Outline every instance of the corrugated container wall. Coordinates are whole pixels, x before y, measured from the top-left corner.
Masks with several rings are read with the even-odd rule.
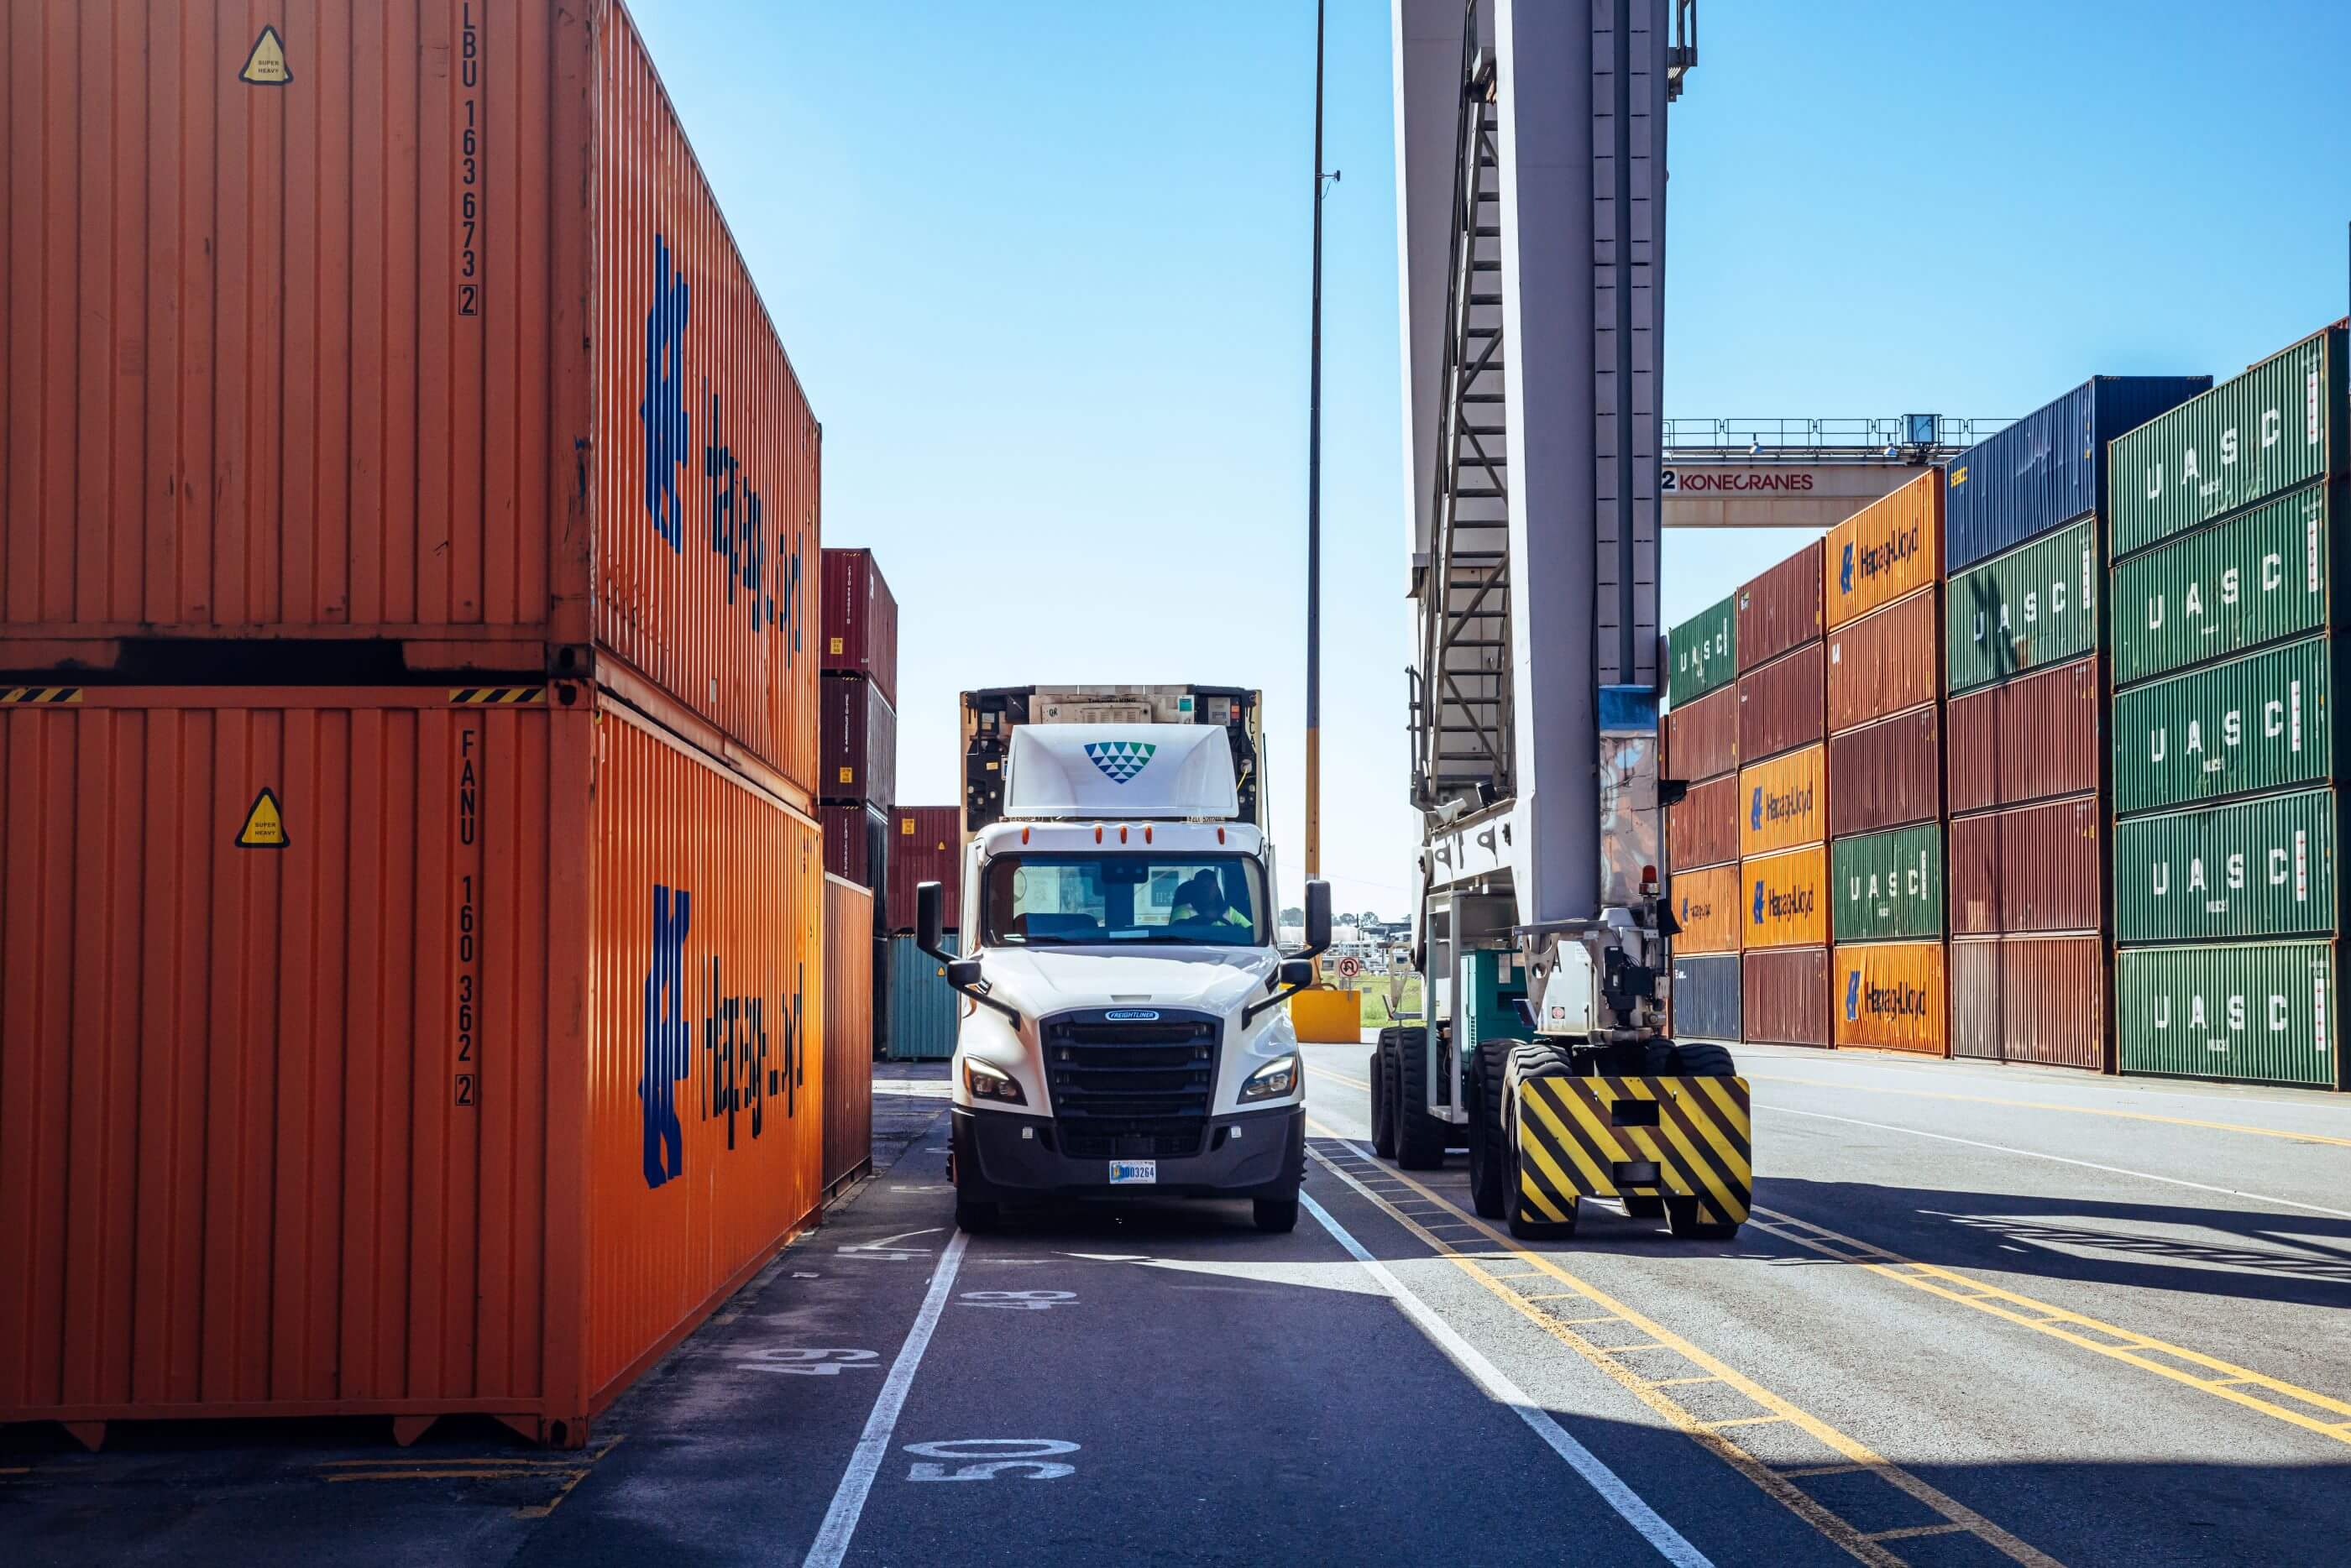
[[[1939,581],[1942,569],[1943,477],[1939,470],[1928,469],[1829,531],[1822,545],[1823,628],[1830,632],[1867,613]]]
[[[2115,566],[2112,576],[2112,663],[2115,683],[2121,687],[2330,627],[2336,588],[2329,514],[2340,506],[2339,486],[2313,485],[2262,504],[2241,516],[2168,541]]]
[[[1876,834],[1837,840],[1831,846],[1832,935],[1840,943],[1939,937],[1945,930],[1944,828],[1940,823],[1930,822]]]
[[[899,611],[894,597],[870,548],[826,548],[822,553],[822,668],[826,672],[856,674],[870,678],[893,709],[897,701]]]
[[[2118,433],[2112,455],[2116,474],[2110,514],[2112,551],[2117,558],[2310,481],[2342,474],[2346,464],[2346,328],[2340,323],[2294,345],[2185,404]]]
[[[2342,796],[2325,788],[2261,796],[2228,805],[2126,818],[2114,825],[2116,934],[2119,942],[2219,941],[2336,934],[2344,929],[2335,873]]]
[[[1953,576],[1946,585],[1945,631],[1947,691],[1953,695],[2102,651],[2101,607],[2105,576],[2095,519],[2085,520]]]
[[[1739,854],[1746,857],[1824,841],[1827,836],[1828,810],[1825,784],[1825,749],[1817,744],[1742,770],[1739,777]]]
[[[1740,669],[1736,639],[1736,597],[1725,598],[1672,629],[1667,642],[1671,661],[1667,691],[1669,706],[1677,708],[1727,684]]]
[[[953,934],[960,926],[960,808],[956,806],[900,806],[893,810],[887,877],[889,921],[893,931],[912,931],[915,914],[915,891],[923,881],[940,883],[944,929]]]
[[[1826,643],[1826,723],[1832,733],[1936,701],[1941,691],[1943,658],[1942,598],[1939,589],[1930,588],[1847,622],[1830,634]]]
[[[1831,952],[1825,946],[1748,952],[1742,959],[1742,1033],[1746,1042],[1827,1047],[1831,1043]]]
[[[1833,1038],[1835,1045],[1892,1049],[1940,1056],[1947,1054],[1945,950],[1941,940],[1843,945],[1834,950],[1831,1002],[1834,1011]]]
[[[2103,936],[2085,934],[2072,936],[2020,936],[1953,940],[1949,946],[1951,1053],[1953,1056],[2066,1066],[2095,1072],[2105,1069],[2108,1054],[2107,1002],[2110,951]]]
[[[2095,796],[2083,796],[1958,818],[1949,823],[1950,928],[1955,935],[2100,930],[2105,929],[2105,807]]]
[[[828,873],[883,894],[882,909],[876,913],[886,920],[892,914],[886,894],[890,843],[890,820],[879,806],[848,805],[819,806],[817,815],[822,829],[823,869]]]
[[[431,0],[321,0],[286,30],[292,81],[262,88],[236,80],[258,26],[246,6],[195,0],[173,7],[52,5],[41,32],[22,26],[4,143],[14,242],[0,250],[0,381],[11,389],[0,470],[0,668],[140,660],[123,638],[371,641],[340,657],[395,680],[405,668],[589,676],[592,643],[802,791],[812,783],[820,435],[799,383],[637,33],[614,0],[464,6]],[[210,655],[144,649],[159,679],[186,680]]]
[[[2342,1087],[2337,949],[2331,940],[2221,946],[2173,946],[2125,950],[2116,955],[2115,1003],[2121,1071]]]
[[[891,998],[887,1055],[893,1060],[946,1060],[953,1055],[959,1023],[960,997],[946,985],[945,967],[916,949],[912,935],[893,934],[889,942]],[[961,951],[957,934],[948,930],[943,938],[943,950],[952,956]]]
[[[1682,929],[1673,940],[1675,953],[1738,952],[1744,925],[1741,867],[1736,863],[1705,869],[1675,872],[1670,891],[1673,911]]]
[[[1739,752],[1742,763],[1749,764],[1821,740],[1824,732],[1825,699],[1823,647],[1816,642],[1785,655],[1771,664],[1744,674],[1739,679]]]
[[[1691,782],[1735,773],[1740,761],[1739,729],[1739,694],[1734,687],[1727,687],[1685,704],[1677,702],[1664,717],[1666,764],[1673,777]]]
[[[77,704],[0,708],[0,1420],[331,1414],[491,1414],[559,1446],[585,1442],[590,1419],[807,1222],[820,1197],[820,869],[808,820],[581,685],[562,683],[533,703],[453,707],[446,689],[89,688]],[[255,812],[267,799],[281,831],[257,834]]]
[[[1675,957],[1670,983],[1671,1032],[1679,1038],[1738,1042],[1741,1037],[1741,958],[1736,954]]]
[[[2108,443],[2119,435],[2210,388],[2210,377],[2099,377],[2074,389],[1957,457],[1946,469],[1945,564],[1951,574],[2066,523],[2104,511],[2107,490]]]
[[[1750,581],[1736,593],[1736,643],[1741,670],[1755,669],[1794,648],[1821,637],[1823,627],[1821,545],[1816,540]]]
[[[1929,706],[1833,736],[1827,745],[1831,834],[1841,838],[1912,823],[1932,821],[1942,814],[1941,709]]]
[[[1825,946],[1829,936],[1828,856],[1824,846],[1817,846],[1742,862],[1745,925],[1741,946],[1747,950],[1789,946]]]
[[[825,1007],[821,1047],[824,1061],[823,1180],[828,1196],[844,1187],[871,1166],[873,1023],[874,913],[871,890],[828,874],[823,883]]]
[[[2319,636],[2144,684],[2116,694],[2113,703],[2114,805],[2119,815],[2262,791],[2325,783],[2337,775],[2339,734],[2332,718],[2331,677],[2337,651],[2328,637]]]
[[[1692,787],[1681,801],[1667,808],[1667,866],[1677,872],[1736,861],[1740,852],[1742,795],[1738,776],[1718,778]]]
[[[876,683],[862,677],[827,674],[820,682],[822,749],[818,794],[827,804],[861,804],[887,808],[896,791],[897,722],[893,709]]]
[[[2101,789],[2108,759],[2107,727],[2097,659],[2091,658],[1950,700],[1947,708],[1949,810],[1956,815]]]

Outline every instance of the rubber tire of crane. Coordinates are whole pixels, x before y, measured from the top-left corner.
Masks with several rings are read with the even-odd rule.
[[[1676,1240],[1722,1241],[1735,1238],[1740,1227],[1737,1223],[1700,1222],[1698,1218],[1698,1201],[1694,1198],[1669,1198],[1664,1201],[1670,1232]]]
[[[1522,1188],[1520,1143],[1517,1125],[1517,1096],[1510,1092],[1506,1075],[1502,1118],[1504,1190],[1503,1206],[1508,1229],[1512,1238],[1522,1241],[1564,1240],[1573,1238],[1580,1215],[1580,1199],[1568,1198],[1565,1222],[1536,1220],[1523,1217],[1520,1197]],[[1514,1077],[1520,1082],[1532,1077],[1571,1075],[1572,1055],[1564,1048],[1550,1042],[1516,1042],[1506,1046],[1506,1060]]]
[[[1504,1218],[1510,1185],[1507,1156],[1509,1143],[1503,1122],[1510,1041],[1495,1040],[1481,1043],[1469,1081],[1468,1138],[1469,1183],[1474,1210],[1482,1219]]]
[[[1272,1234],[1286,1234],[1293,1231],[1296,1226],[1301,1206],[1299,1199],[1293,1197],[1288,1199],[1253,1199],[1253,1221],[1257,1231]]]
[[[1395,1132],[1395,1162],[1401,1170],[1432,1170],[1441,1168],[1452,1130],[1450,1123],[1428,1114],[1423,1107],[1428,1103],[1427,1058],[1425,1044],[1405,1036],[1395,1054],[1395,1096],[1391,1113]]]
[[[1673,1046],[1672,1070],[1675,1075],[1699,1077],[1728,1077],[1736,1075],[1732,1055],[1726,1046],[1714,1042],[1688,1042]]]
[[[1393,1160],[1395,1147],[1393,1082],[1397,1029],[1382,1029],[1371,1057],[1370,1082],[1372,1144],[1375,1157]]]

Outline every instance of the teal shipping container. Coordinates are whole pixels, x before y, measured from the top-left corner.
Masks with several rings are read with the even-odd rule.
[[[1671,662],[1667,692],[1669,705],[1677,707],[1728,684],[1740,672],[1736,638],[1736,596],[1727,597],[1672,629],[1667,639]]]
[[[2296,343],[2236,378],[2121,434],[2110,445],[2109,511],[2112,556],[2116,559],[2307,483],[2345,472],[2345,328],[2339,324]]]
[[[2117,954],[2116,988],[2119,1063],[2121,1071],[2329,1087],[2342,1087],[2340,1052],[2336,1043],[2335,948],[2330,940],[2131,949]]]
[[[2141,685],[2116,694],[2112,712],[2114,810],[2122,815],[2328,782],[2335,775],[2335,728],[2332,722],[2331,680],[2334,650],[2324,634]]]
[[[2116,939],[2126,945],[2170,941],[2220,941],[2336,934],[2340,929],[2336,898],[2337,791],[2323,789],[2262,795],[2229,804],[2125,819],[2114,828]]]
[[[2328,627],[2334,587],[2330,524],[2342,501],[2339,485],[2314,484],[2265,503],[2226,522],[2174,538],[2115,566],[2111,583],[2113,678],[2117,689]]]
[[[1949,576],[1945,592],[1946,693],[1955,695],[2098,651],[2102,639],[2100,607],[2105,584],[2095,517],[2081,521]]]
[[[943,965],[916,950],[912,934],[898,934],[888,939],[889,1030],[886,1056],[893,1061],[946,1060],[954,1054],[961,999],[947,986]],[[949,931],[944,939],[944,949],[952,955],[959,952],[957,934]]]

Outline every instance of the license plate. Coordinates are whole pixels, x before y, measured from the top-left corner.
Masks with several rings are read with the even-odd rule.
[[[1131,1161],[1110,1161],[1109,1166],[1109,1180],[1112,1185],[1135,1184],[1156,1184],[1156,1160],[1134,1160]]]

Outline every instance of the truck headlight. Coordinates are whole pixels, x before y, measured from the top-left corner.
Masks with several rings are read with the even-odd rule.
[[[1238,1099],[1243,1102],[1285,1096],[1296,1091],[1299,1082],[1299,1060],[1295,1054],[1281,1056],[1258,1069],[1245,1080],[1239,1091]]]
[[[963,1067],[967,1088],[975,1098],[988,1099],[1008,1104],[1026,1104],[1025,1096],[1016,1081],[999,1069],[976,1059],[967,1059]]]

